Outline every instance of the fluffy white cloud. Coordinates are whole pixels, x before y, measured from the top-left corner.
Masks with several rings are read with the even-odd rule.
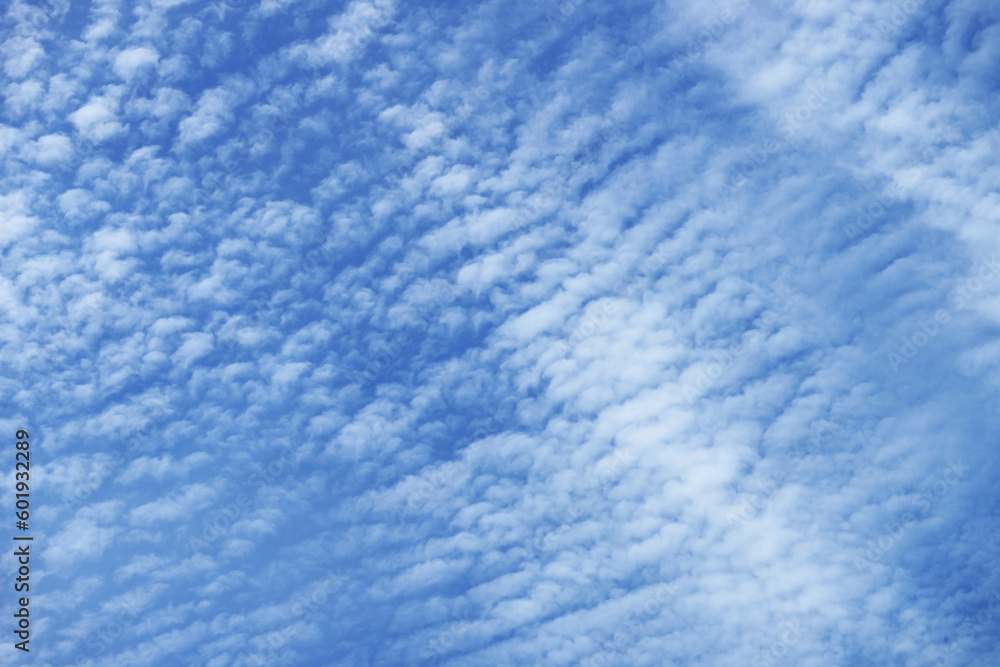
[[[43,166],[50,167],[69,162],[75,154],[69,137],[62,134],[50,134],[41,137],[25,146],[24,151],[27,158]]]
[[[4,71],[10,78],[23,78],[34,72],[45,56],[45,52],[41,44],[33,36],[16,36],[6,40],[0,46],[0,51],[4,58]]]
[[[98,97],[93,97],[85,104],[69,115],[69,119],[83,138],[95,142],[101,142],[113,137],[125,131],[126,127],[120,120],[118,113],[118,104],[115,98],[105,95]]]
[[[114,72],[124,80],[129,81],[133,79],[139,71],[145,68],[155,68],[159,61],[159,56],[155,49],[147,47],[132,47],[123,50],[115,56],[113,67]]]

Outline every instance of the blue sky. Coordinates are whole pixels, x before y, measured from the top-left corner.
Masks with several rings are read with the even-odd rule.
[[[997,419],[1000,309],[1000,7],[991,2],[550,2],[416,3],[308,0],[7,1],[0,39],[0,262],[0,431],[31,430],[34,456],[32,654],[4,646],[3,664],[151,666],[497,666],[986,666],[1000,663]],[[2,613],[11,614],[13,554],[4,552]],[[15,481],[5,466],[0,489],[10,499]]]

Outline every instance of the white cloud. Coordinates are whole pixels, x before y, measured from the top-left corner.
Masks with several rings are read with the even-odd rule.
[[[197,359],[209,353],[213,350],[213,334],[203,333],[184,334],[184,342],[173,355],[175,362],[183,366],[189,366]]]
[[[4,71],[10,78],[23,78],[35,71],[45,56],[45,52],[41,45],[33,36],[17,36],[6,40],[0,47],[0,52],[4,57]]]
[[[93,97],[84,105],[69,115],[69,119],[83,138],[96,142],[102,142],[123,132],[126,128],[117,114],[118,104],[115,100],[107,96]]]
[[[44,561],[56,568],[64,568],[71,567],[84,560],[92,560],[101,556],[111,545],[119,530],[115,526],[103,525],[107,523],[107,518],[103,521],[96,517],[79,516],[66,522],[59,532],[48,539],[48,545],[43,554]]]
[[[72,144],[69,138],[62,134],[50,134],[41,137],[35,141],[25,146],[24,151],[27,158],[43,166],[53,166],[69,162],[74,154]]]
[[[0,215],[5,223],[0,228],[0,247],[5,247],[34,230],[40,221],[33,214],[29,203],[31,195],[25,189],[5,194],[0,194]]]
[[[155,69],[159,61],[159,56],[155,49],[147,47],[132,47],[123,50],[115,57],[113,68],[115,73],[126,81],[131,81],[140,70],[151,67]]]
[[[180,121],[179,128],[179,143],[185,145],[200,142],[224,130],[234,119],[235,108],[250,91],[250,83],[233,79],[230,85],[214,88],[203,93],[191,114]]]
[[[192,484],[184,487],[175,494],[137,507],[130,512],[130,521],[133,525],[142,526],[149,526],[155,523],[164,521],[171,522],[184,517],[191,517],[196,512],[205,508],[218,495],[213,488],[203,484]]]

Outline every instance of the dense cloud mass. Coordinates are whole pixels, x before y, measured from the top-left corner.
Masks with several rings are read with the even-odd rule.
[[[571,0],[403,3],[395,0],[9,0],[1,26],[0,433],[31,430],[33,462],[32,654],[2,648],[17,663],[60,666],[423,666],[988,666],[1000,664],[997,407],[1000,360],[1000,6],[987,0],[614,2]],[[4,614],[10,619],[17,560],[9,548],[1,558]],[[13,454],[6,455],[0,492],[14,497]]]

